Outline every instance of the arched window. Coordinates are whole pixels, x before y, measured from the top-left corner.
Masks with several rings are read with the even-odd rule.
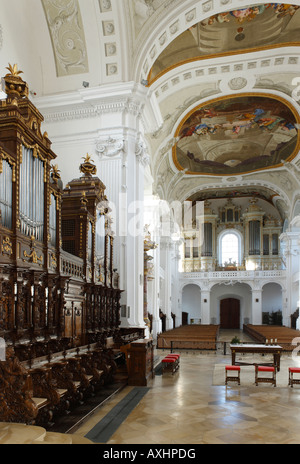
[[[220,237],[220,254],[219,261],[223,267],[230,264],[238,266],[241,262],[241,238],[239,234],[234,231],[228,231]]]

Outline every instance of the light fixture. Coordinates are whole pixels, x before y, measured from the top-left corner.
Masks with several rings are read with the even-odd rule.
[[[90,82],[83,81],[83,84],[82,84],[84,88],[88,88],[90,84],[88,83]]]

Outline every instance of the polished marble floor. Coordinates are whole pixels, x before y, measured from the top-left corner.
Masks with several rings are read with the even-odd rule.
[[[210,354],[190,352],[182,354],[180,371],[174,375],[167,373],[161,376],[155,376],[146,395],[110,438],[107,444],[199,444],[300,444],[300,386],[296,386],[292,389],[288,387],[288,366],[300,366],[300,359],[295,361],[290,356],[284,355],[282,359],[282,372],[286,371],[287,380],[285,388],[275,388],[269,384],[252,385],[239,387],[235,384],[227,386],[212,386],[213,372],[216,364],[230,363],[230,357],[219,354]],[[76,431],[77,435],[85,436],[100,421],[131,391],[133,387],[127,387],[100,409]],[[158,352],[158,356],[163,356],[163,352]]]

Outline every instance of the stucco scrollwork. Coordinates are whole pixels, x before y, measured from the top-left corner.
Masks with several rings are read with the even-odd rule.
[[[109,139],[102,140],[98,140],[96,143],[96,150],[98,154],[101,158],[104,157],[112,158],[117,156],[125,152],[125,143],[124,139],[115,139],[111,137],[107,138]]]
[[[136,146],[135,153],[138,160],[144,167],[148,166],[150,163],[150,157],[148,153],[147,149],[143,141],[139,140],[138,140],[136,144]]]
[[[85,39],[81,15],[79,7],[78,0],[42,0],[43,5],[51,37],[58,77],[75,74],[88,72],[88,60]]]

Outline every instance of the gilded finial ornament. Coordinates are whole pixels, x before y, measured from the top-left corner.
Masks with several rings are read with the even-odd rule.
[[[62,172],[58,169],[58,165],[56,164],[51,166],[51,177],[53,181],[57,184],[60,179],[61,179],[60,172]]]
[[[5,83],[5,92],[10,98],[11,96],[18,97],[28,97],[29,91],[26,81],[25,83],[20,76],[24,71],[19,70],[17,64],[11,65],[10,63],[6,69],[10,72],[5,75],[4,79]]]
[[[96,175],[97,173],[97,169],[95,165],[93,164],[94,160],[91,159],[91,155],[87,154],[86,157],[82,158],[84,161],[85,162],[80,165],[80,172],[88,176]]]
[[[6,66],[6,68],[9,72],[10,70],[10,74],[7,74],[6,77],[11,76],[18,76],[24,72],[20,70],[18,70],[18,66],[19,65],[15,64],[12,66],[10,63],[7,68]]]

